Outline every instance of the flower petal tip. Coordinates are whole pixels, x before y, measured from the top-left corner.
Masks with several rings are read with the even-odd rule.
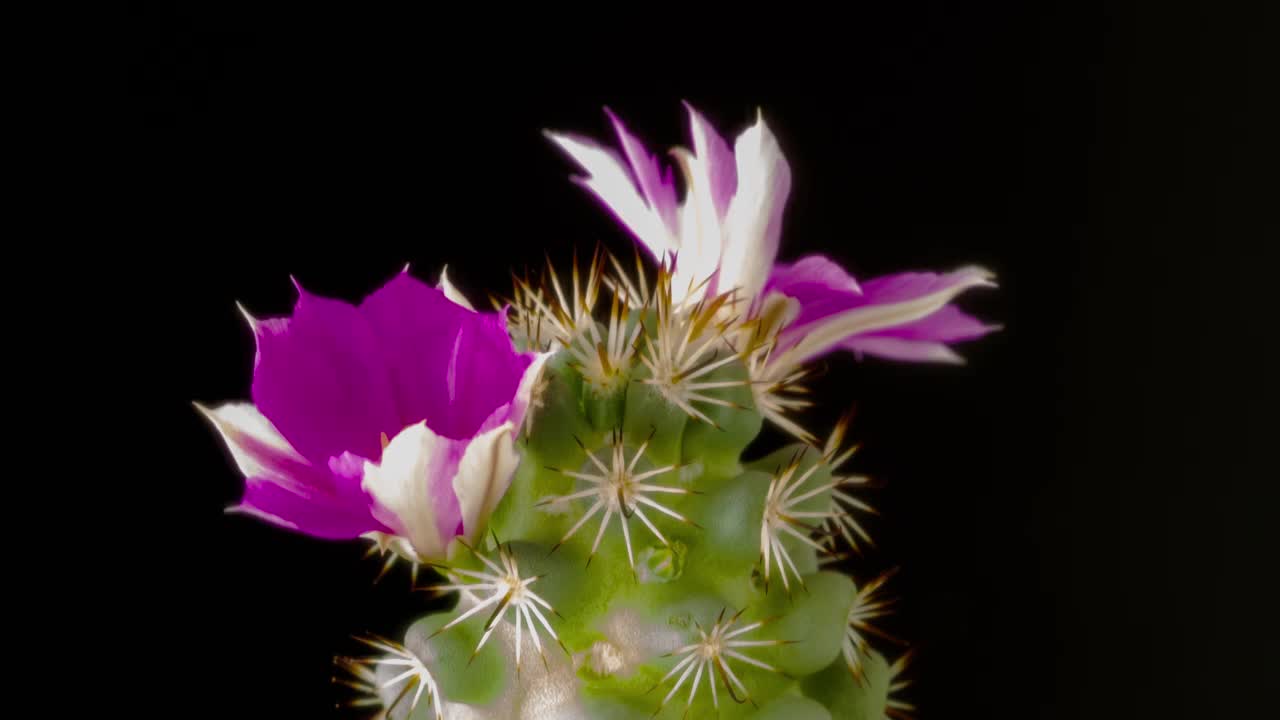
[[[219,415],[219,408],[214,408],[197,401],[192,401],[193,408],[199,413],[219,431],[222,432],[227,424],[227,420]]]
[[[998,287],[997,274],[993,271],[983,266],[975,265],[971,265],[960,268],[956,273],[962,273],[971,274],[980,281],[975,283],[975,286],[980,285],[994,288]]]
[[[236,307],[251,329],[255,334],[258,332],[260,325],[259,319],[253,316],[241,302],[235,301]]]
[[[592,149],[599,149],[598,145],[590,139],[573,133],[556,131],[544,128],[543,135],[561,152],[579,166],[583,165],[575,152],[583,148]]]
[[[475,308],[466,297],[452,282],[449,277],[447,264],[441,268],[436,287],[444,293],[445,297],[455,304],[468,310],[474,312]],[[505,324],[506,312],[506,305],[499,312],[499,314]]]
[[[572,134],[558,131],[547,128],[542,128],[541,134],[563,152],[567,152],[566,144],[571,143],[577,140]]]
[[[198,401],[190,401],[194,409],[208,420],[215,421],[212,412],[209,407]]]

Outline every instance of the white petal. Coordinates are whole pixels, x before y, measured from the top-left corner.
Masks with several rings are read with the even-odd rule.
[[[697,288],[718,270],[723,247],[721,222],[715,209],[706,158],[693,154],[682,148],[675,148],[672,152],[685,177],[687,188],[685,201],[677,211],[680,231],[679,248],[672,285],[673,301],[679,303],[685,300],[697,300],[688,294],[689,288]],[[694,123],[695,147],[701,126]]]
[[[552,352],[538,353],[523,375],[511,404],[512,412],[509,418],[512,424],[517,428],[524,427],[525,414],[530,411],[530,406],[536,399],[533,395],[541,379],[545,364],[555,354]]]
[[[666,229],[659,215],[644,201],[632,179],[631,173],[618,156],[591,142],[562,134],[547,132],[547,137],[562,149],[582,167],[586,175],[575,179],[599,198],[656,258],[662,258],[669,252],[677,249],[675,242]]]
[[[855,341],[849,343],[845,346],[859,354],[868,354],[893,360],[900,360],[914,362],[931,362],[947,364],[965,364],[965,358],[942,342],[908,340],[889,336],[873,336],[860,337]]]
[[[754,298],[763,286],[777,253],[780,236],[782,215],[790,191],[791,177],[790,169],[774,136],[760,116],[756,123],[737,138],[734,149],[737,172],[737,189],[726,214],[724,250],[717,289],[721,292],[740,287],[743,298]]]
[[[447,275],[447,265],[442,267],[437,286],[449,300],[469,310],[474,310],[474,308],[467,298],[451,283]]]
[[[431,491],[433,485],[441,480],[440,475],[451,471],[450,455],[457,452],[455,442],[435,434],[422,422],[405,428],[393,438],[383,451],[380,465],[369,462],[365,464],[363,487],[374,496],[381,508],[374,508],[381,521],[398,530],[407,537],[420,556],[427,558],[444,558],[447,547],[443,541],[434,510],[436,503]],[[380,510],[391,513],[392,517],[381,517]]]
[[[231,452],[235,463],[246,478],[270,479],[286,486],[294,484],[289,476],[281,472],[283,466],[294,463],[308,464],[260,411],[252,403],[227,403],[212,409],[196,403],[195,407],[212,422]]]
[[[472,439],[466,448],[453,479],[452,486],[460,505],[465,536],[471,541],[477,541],[486,529],[488,519],[507,490],[519,463],[513,440],[514,424],[507,422]]]

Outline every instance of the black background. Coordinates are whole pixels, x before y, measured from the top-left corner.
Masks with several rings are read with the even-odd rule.
[[[792,28],[759,11],[742,27],[638,8],[596,30],[555,34],[528,25],[498,33],[499,9],[483,23],[378,16],[351,8],[145,11],[133,15],[130,136],[139,240],[119,248],[146,293],[156,372],[145,381],[163,396],[163,460],[139,500],[163,557],[148,633],[181,641],[183,661],[143,690],[183,708],[244,717],[328,717],[341,694],[329,685],[331,655],[351,650],[351,633],[400,631],[427,604],[401,571],[374,585],[377,566],[358,544],[324,543],[221,512],[239,497],[240,480],[219,442],[189,406],[247,397],[253,348],[234,301],[263,317],[289,311],[292,273],[313,291],[357,301],[409,262],[420,277],[433,280],[443,263],[473,300],[508,288],[507,271],[595,245],[629,252],[629,238],[567,177],[573,169],[538,133],[546,127],[607,136],[606,103],[655,149],[686,143],[682,98],[732,135],[763,111],[794,169],[782,258],[823,251],[860,276],[979,263],[999,273],[1001,290],[967,295],[962,304],[1006,329],[962,348],[967,367],[921,367],[832,357],[816,387],[828,404],[810,416],[816,426],[856,403],[857,467],[886,482],[873,499],[885,516],[871,525],[880,546],[858,567],[863,575],[900,564],[901,613],[890,624],[920,650],[912,697],[927,717],[1224,717],[1271,714],[1253,704],[1278,664],[1262,628],[1273,550],[1263,541],[1263,513],[1276,505],[1275,472],[1260,463],[1268,429],[1275,316],[1263,299],[1274,260],[1274,168],[1261,160],[1266,70],[1255,53],[1264,34],[1256,19],[1107,7],[972,6],[968,3],[813,17]],[[653,28],[634,40],[619,30],[641,23]]]

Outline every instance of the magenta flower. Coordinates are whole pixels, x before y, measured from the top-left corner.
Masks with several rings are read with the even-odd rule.
[[[693,151],[677,148],[671,152],[684,175],[686,190],[683,202],[678,200],[671,173],[609,112],[622,149],[620,154],[587,139],[551,132],[547,135],[585,170],[587,175],[573,179],[593,193],[655,258],[675,265],[674,300],[696,300],[701,294],[733,291],[755,314],[778,317],[776,344],[762,373],[779,379],[803,362],[839,348],[898,360],[956,362],[960,359],[948,344],[976,338],[994,329],[961,312],[949,303],[967,288],[994,285],[992,273],[975,267],[948,273],[901,273],[859,282],[825,256],[806,256],[791,264],[776,263],[783,211],[790,189],[791,172],[774,136],[760,117],[729,146],[696,110],[687,105]]]
[[[762,289],[780,239],[782,211],[790,189],[790,170],[774,136],[761,118],[736,139],[733,151],[694,108],[688,105],[693,152],[680,147],[671,150],[685,177],[687,189],[683,203],[678,201],[670,167],[664,168],[607,108],[624,154],[619,154],[587,139],[552,132],[547,135],[588,173],[573,179],[593,193],[658,261],[674,261],[673,300],[679,302],[709,293],[739,289],[744,297],[752,297]]]
[[[991,272],[973,266],[947,273],[907,272],[873,278],[860,285],[836,264],[823,256],[811,255],[791,264],[776,264],[772,270],[764,294],[768,297],[783,296],[795,305],[792,319],[779,331],[775,362],[799,364],[838,348],[902,361],[963,363],[963,359],[949,347],[949,343],[974,339],[996,329],[962,312],[949,302],[966,289],[994,285]]]
[[[251,403],[229,403],[213,409],[200,408],[219,431],[246,479],[245,493],[234,509],[306,534],[330,539],[394,536],[393,548],[413,559],[443,558],[453,537],[478,538],[518,464],[513,441],[528,405],[530,389],[543,358],[513,350],[502,313],[475,313],[442,274],[441,287],[431,288],[403,272],[356,306],[310,294],[300,287],[292,317],[260,320],[247,316],[257,342]]]

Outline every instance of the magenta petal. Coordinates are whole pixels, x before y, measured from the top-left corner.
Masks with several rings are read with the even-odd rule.
[[[988,276],[987,272],[972,268],[945,273],[923,272],[907,272],[879,277],[866,281],[861,285],[866,304],[883,304],[911,300],[932,293],[971,282],[975,276]]]
[[[380,435],[393,436],[403,427],[393,401],[392,389],[378,341],[369,325],[354,307],[342,302],[314,296],[299,288],[299,298],[291,318],[253,323],[258,344],[252,389],[253,402],[299,453],[321,467],[330,459],[348,451],[369,458],[380,457]]]
[[[771,272],[766,289],[775,288],[787,293],[787,288],[812,284],[834,291],[862,294],[857,281],[835,262],[822,255],[807,255],[792,263],[776,263]]]
[[[695,153],[704,160],[708,171],[712,199],[718,216],[724,219],[730,202],[737,188],[737,170],[735,158],[727,143],[694,107],[686,101],[685,106],[690,116],[690,124]],[[705,144],[698,141],[700,137],[705,139]]]
[[[920,320],[850,338],[843,343],[844,347],[857,353],[872,355],[892,360],[914,362],[962,363],[964,359],[949,348],[947,344],[975,339],[999,328],[984,323],[953,306],[948,305]]]
[[[798,275],[802,278],[825,278],[826,282],[797,282],[796,266],[785,267],[769,281],[772,289],[796,299],[800,307],[795,320],[779,334],[779,347],[789,354],[792,361],[808,360],[839,348],[904,360],[948,362],[959,362],[960,358],[946,344],[976,337],[994,330],[950,305],[960,293],[973,288],[994,286],[992,273],[979,267],[970,267],[944,274],[922,272],[897,274],[873,279],[862,284],[860,293],[836,290],[831,286],[843,273],[829,263],[815,264],[814,272]]]
[[[865,335],[852,338],[844,342],[842,347],[853,352],[860,357],[865,354],[895,361],[923,363],[927,362],[936,363],[963,364],[965,359],[945,344],[934,342],[909,341],[889,336]]]
[[[983,336],[996,329],[965,313],[955,306],[949,305],[920,320],[869,334],[868,336],[891,336],[902,340],[946,343],[970,340]]]
[[[361,487],[361,461],[354,462],[355,472],[346,472],[340,465],[317,466],[301,456],[256,407],[243,403],[229,403],[213,409],[197,406],[222,437],[236,464],[246,478],[243,499],[233,510],[255,515],[278,525],[320,537],[335,539],[356,537],[366,532],[387,530],[386,526],[376,520],[371,511],[372,499]]]
[[[663,168],[655,155],[651,155],[640,141],[629,133],[619,118],[606,107],[605,112],[612,122],[622,147],[642,194],[651,207],[656,211],[670,232],[675,233],[679,231],[676,218],[678,203],[671,168]]]
[[[787,329],[793,333],[835,314],[856,308],[907,302],[952,289],[989,283],[987,272],[973,268],[946,273],[908,272],[878,277],[862,283],[858,293],[854,280],[835,264],[820,256],[809,256],[790,266],[778,265],[770,278],[770,287],[799,300],[801,309],[798,319]],[[929,324],[930,316],[894,327],[905,328],[919,324],[922,332],[942,330],[956,324],[955,332],[968,332],[974,327],[960,319],[977,322],[962,314],[958,317],[949,314],[937,319],[940,325]],[[878,334],[892,332],[892,327],[873,331]],[[808,267],[801,268],[802,263],[808,263]]]
[[[360,491],[358,478],[354,480],[354,487],[346,479],[332,478],[327,482],[317,482],[322,471],[312,468],[313,476],[310,484],[287,485],[274,482],[268,478],[248,477],[245,481],[245,490],[241,503],[232,510],[250,514],[280,526],[317,537],[329,539],[351,539],[373,531],[390,532],[389,528],[374,518],[370,512],[370,499]]]
[[[765,296],[772,290],[796,299],[800,303],[801,311],[794,325],[799,326],[813,322],[863,303],[862,292],[856,280],[837,264],[823,255],[806,256],[791,264],[779,263],[774,265],[761,296]]]
[[[450,440],[445,454],[430,465],[427,474],[430,494],[443,545],[447,546],[453,536],[464,534],[463,519],[459,500],[453,486],[453,481],[458,472],[458,468],[470,440]]]
[[[400,421],[396,430],[424,420],[432,431],[449,438],[466,439],[474,435],[494,410],[510,402],[532,355],[517,353],[511,344],[502,314],[473,312],[452,302],[441,291],[402,273],[366,299],[359,308],[381,344]]]

